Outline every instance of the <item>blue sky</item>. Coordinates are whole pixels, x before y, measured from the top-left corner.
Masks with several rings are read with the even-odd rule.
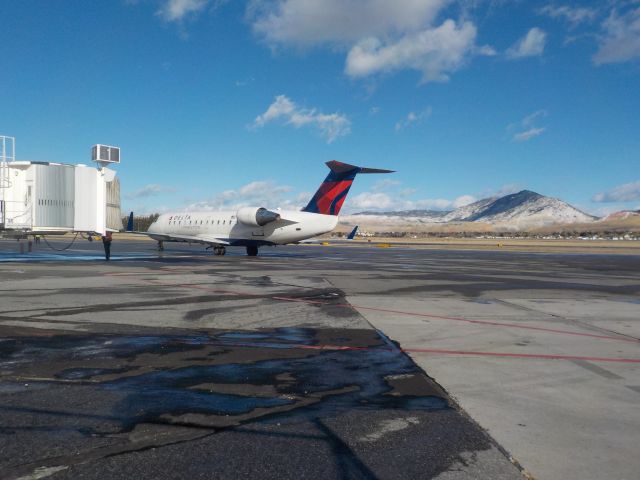
[[[15,136],[18,159],[88,164],[90,146],[98,142],[122,147],[122,164],[117,168],[121,180],[123,209],[144,213],[173,210],[234,208],[245,204],[275,208],[302,207],[327,173],[324,162],[334,159],[358,165],[398,170],[390,176],[359,176],[345,205],[345,211],[451,208],[483,197],[525,188],[563,199],[591,213],[602,214],[625,208],[640,208],[640,0],[583,2],[402,0],[117,0],[93,2],[82,0],[4,0],[0,33],[0,134]]]

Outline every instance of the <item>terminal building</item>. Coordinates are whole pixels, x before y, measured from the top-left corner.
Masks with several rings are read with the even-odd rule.
[[[122,227],[120,204],[120,184],[115,171],[105,166],[120,163],[119,148],[100,145],[92,147],[92,159],[97,166],[65,164],[34,161],[18,161],[15,157],[15,140],[11,137],[0,136],[0,236],[23,237],[30,235],[59,234],[70,232],[93,234],[103,234],[108,231],[119,231]]]

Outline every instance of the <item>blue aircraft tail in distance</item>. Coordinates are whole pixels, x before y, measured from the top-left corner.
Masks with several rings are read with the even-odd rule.
[[[126,229],[127,232],[132,232],[133,230],[133,211],[131,211],[129,215],[127,224]]]
[[[347,237],[348,240],[353,240],[355,236],[358,229],[358,225],[356,225]]]

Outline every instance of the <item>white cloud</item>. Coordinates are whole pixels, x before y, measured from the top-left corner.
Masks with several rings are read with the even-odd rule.
[[[512,183],[514,184],[506,184],[501,187],[496,191],[486,196],[496,196],[500,197],[511,194],[516,193],[522,190],[522,186],[518,184]]]
[[[126,195],[126,198],[132,199],[137,198],[145,198],[158,195],[162,193],[168,193],[175,192],[175,188],[173,187],[157,184],[149,184],[136,191]]]
[[[188,210],[197,210],[212,211],[224,209],[234,210],[242,206],[252,206],[270,208],[299,208],[299,204],[295,204],[284,196],[292,190],[292,187],[276,184],[270,181],[253,181],[238,188],[224,191],[217,194],[212,198],[192,203],[185,208]],[[306,198],[308,202],[310,196]]]
[[[402,197],[408,197],[415,194],[417,191],[417,189],[413,188],[404,188],[398,192],[398,195]]]
[[[376,0],[324,0],[320,1],[306,0],[253,0],[248,7],[248,16],[253,21],[253,30],[270,44],[292,47],[308,47],[326,44],[348,46],[364,38],[374,36],[385,36],[417,31],[430,24],[441,10],[451,0],[406,0],[402,1]]]
[[[345,206],[345,211],[349,212],[374,211],[441,210],[449,211],[467,205],[476,201],[476,197],[471,195],[462,195],[452,200],[441,198],[431,198],[414,200],[410,198],[418,191],[412,188],[404,188],[401,181],[388,178],[384,178],[376,182],[371,189],[371,191],[363,192],[349,198]]]
[[[416,70],[422,73],[422,82],[447,81],[450,74],[459,69],[474,55],[495,55],[495,50],[489,46],[475,46],[476,26],[467,20],[458,24],[452,19],[446,19],[438,26],[435,19],[453,0],[406,0],[400,1],[378,0],[252,0],[247,10],[254,32],[272,47],[304,48],[328,46],[335,51],[348,51],[344,70],[351,78],[359,78],[406,69]]]
[[[577,7],[566,5],[547,5],[538,10],[539,13],[555,19],[563,19],[568,22],[572,28],[574,28],[581,23],[594,20],[597,14],[597,10],[589,7]]]
[[[254,82],[256,78],[250,77],[243,80],[236,80],[234,83],[236,87],[244,87]]]
[[[306,205],[313,196],[315,192],[300,192],[296,197],[296,203],[302,205]]]
[[[476,27],[470,22],[465,22],[459,25],[454,21],[449,19],[439,26],[403,36],[395,41],[383,41],[375,37],[364,38],[352,47],[347,56],[345,70],[350,77],[363,77],[380,73],[388,73],[405,69],[412,69],[422,72],[422,82],[438,81],[442,82],[448,80],[451,73],[461,68],[472,54],[476,52],[475,42],[476,34]]]
[[[168,22],[179,22],[185,19],[187,16],[199,13],[205,8],[209,1],[210,0],[165,0],[160,8],[157,12],[158,15]]]
[[[517,59],[534,56],[538,56],[543,53],[546,41],[546,33],[542,30],[536,27],[529,29],[527,34],[507,50],[506,53],[507,58],[512,59]]]
[[[537,128],[534,127],[522,132],[514,134],[513,140],[520,142],[529,140],[538,136],[542,134],[547,128],[541,127]]]
[[[498,53],[494,48],[488,45],[482,45],[484,46],[479,46],[475,48],[475,53],[476,53],[483,56],[496,56]]]
[[[389,179],[382,179],[375,183],[371,190],[373,190],[377,192],[386,190],[401,185],[401,182],[397,180]]]
[[[432,108],[429,106],[424,110],[420,112],[409,112],[406,117],[406,118],[401,121],[395,123],[395,130],[398,131],[408,127],[413,124],[419,123],[430,116],[432,112]]]
[[[242,186],[238,191],[238,196],[244,198],[248,198],[264,196],[265,192],[268,191],[270,195],[276,195],[290,191],[292,187],[284,186],[277,186],[271,182],[263,181],[254,181]]]
[[[533,125],[534,121],[538,118],[546,116],[547,114],[546,110],[539,110],[525,117],[521,120],[521,124],[525,127],[529,127],[529,126]]]
[[[635,182],[629,183],[617,186],[610,190],[594,195],[592,199],[595,202],[628,202],[640,200],[640,180]]]
[[[263,114],[255,118],[254,125],[260,127],[276,119],[283,117],[290,117],[296,108],[295,104],[290,99],[284,95],[279,95]]]
[[[455,208],[459,208],[460,207],[465,206],[474,202],[477,200],[474,196],[470,195],[464,195],[457,198],[452,202],[452,206]]]
[[[577,205],[575,206],[586,212],[587,211],[592,215],[603,218],[613,213],[621,211],[625,209],[624,205],[620,204],[612,204],[608,205],[595,208],[583,208]]]
[[[544,110],[539,110],[525,117],[520,121],[507,126],[507,131],[520,130],[512,134],[512,140],[519,142],[527,141],[540,135],[546,131],[546,127],[540,127],[536,125],[538,119],[546,116],[547,112]]]
[[[253,127],[262,127],[271,122],[282,120],[287,125],[291,125],[297,128],[305,126],[312,126],[319,130],[322,136],[326,138],[327,142],[331,143],[340,137],[350,134],[351,123],[347,116],[338,113],[328,114],[319,113],[316,109],[305,109],[298,106],[291,100],[284,95],[279,95],[263,114],[259,115],[253,122]]]
[[[615,9],[610,14],[608,18],[604,21],[602,26],[603,32],[599,39],[599,47],[592,59],[595,64],[599,65],[624,62],[640,58],[640,8],[634,8],[620,15]]]
[[[414,209],[440,210],[451,210],[454,203],[450,200],[444,199],[422,199],[414,202],[409,203],[407,206],[411,205],[411,208],[405,208],[411,210]]]
[[[391,207],[394,203],[391,196],[388,194],[380,192],[363,192],[350,199],[349,204],[349,208],[372,209],[385,209]]]
[[[444,211],[452,210],[476,201],[476,197],[469,195],[464,195],[452,200],[440,198],[432,199],[409,200],[403,197],[402,192],[395,194],[375,192],[364,192],[357,195],[350,199],[346,205],[346,209],[351,212],[356,211],[368,210],[379,211],[434,210]],[[411,194],[416,193],[412,189]]]
[[[445,210],[452,210],[467,205],[476,201],[475,197],[471,195],[463,195],[451,200],[439,198],[437,199],[422,199],[414,201],[406,202],[404,209],[410,209]]]

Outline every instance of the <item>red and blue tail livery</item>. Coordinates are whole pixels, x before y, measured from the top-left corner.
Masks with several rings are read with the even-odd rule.
[[[392,170],[377,169],[360,167],[333,160],[325,163],[331,171],[308,204],[302,211],[336,216],[338,215],[354,179],[357,174],[378,173],[393,173]]]

